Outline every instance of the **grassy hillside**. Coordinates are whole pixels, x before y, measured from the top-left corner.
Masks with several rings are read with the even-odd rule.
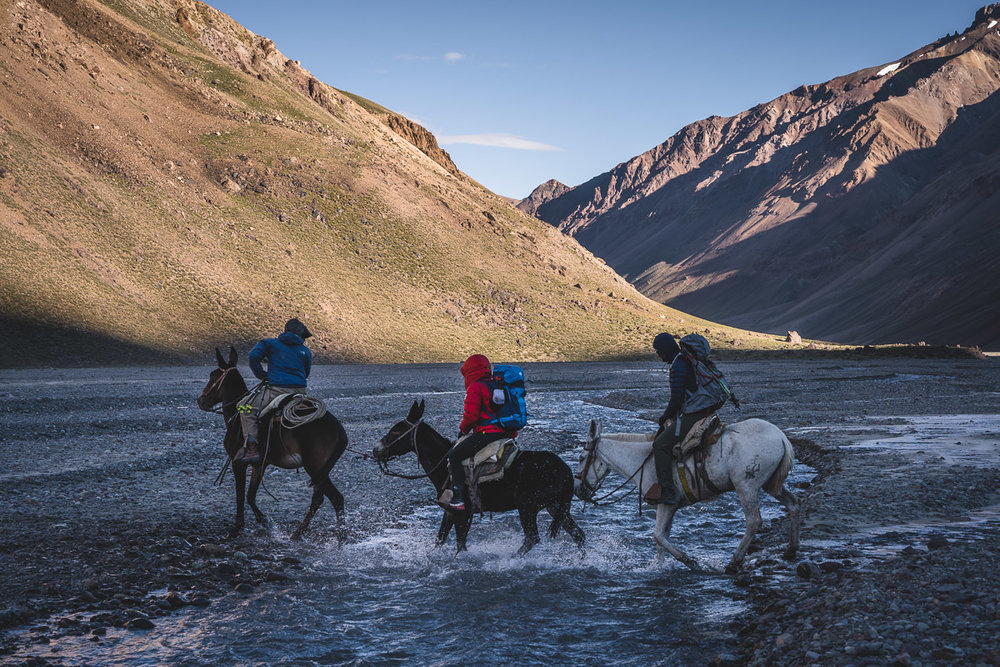
[[[456,170],[430,134],[413,124],[395,133],[393,113],[322,84],[263,39],[203,3],[149,0],[43,0],[39,3],[4,3],[0,11],[0,318],[6,339],[0,365],[206,358],[213,344],[248,345],[262,336],[276,334],[287,317],[299,316],[316,335],[312,346],[321,359],[353,361],[449,361],[478,350],[502,359],[541,360],[648,355],[651,337],[661,330],[702,331],[719,347],[784,348],[776,338],[713,325],[651,302],[570,238],[518,211]]]

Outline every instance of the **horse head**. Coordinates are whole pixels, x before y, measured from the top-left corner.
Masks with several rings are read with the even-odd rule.
[[[415,433],[422,420],[425,404],[423,398],[419,402],[415,400],[406,418],[393,426],[386,435],[382,437],[373,449],[373,457],[380,462],[385,462],[411,451],[415,451]]]
[[[205,411],[212,411],[215,406],[224,401],[224,393],[223,388],[227,378],[237,365],[237,351],[231,346],[228,362],[223,356],[219,348],[215,348],[218,367],[211,372],[207,383],[197,401],[200,408]]]
[[[610,470],[609,466],[596,454],[602,432],[602,423],[598,420],[591,420],[587,439],[578,462],[574,483],[574,494],[583,501],[590,501]]]

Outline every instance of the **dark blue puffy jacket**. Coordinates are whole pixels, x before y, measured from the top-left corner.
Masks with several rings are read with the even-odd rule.
[[[672,363],[670,370],[670,386],[671,392],[669,401],[661,420],[672,419],[678,415],[688,392],[694,392],[697,388],[697,378],[690,362],[683,354],[678,353]]]
[[[311,368],[312,355],[310,349],[304,345],[304,339],[299,335],[289,332],[284,332],[277,338],[261,340],[249,353],[249,365],[256,378],[267,381],[271,385],[305,388]],[[262,365],[264,360],[268,365],[266,372]]]

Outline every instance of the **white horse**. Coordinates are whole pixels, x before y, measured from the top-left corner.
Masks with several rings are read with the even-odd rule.
[[[793,463],[793,448],[786,436],[774,424],[755,418],[727,426],[721,438],[705,452],[703,464],[696,465],[694,453],[674,466],[674,483],[686,495],[682,506],[716,498],[719,494],[735,490],[739,497],[746,519],[746,531],[726,570],[727,574],[736,572],[744,559],[752,539],[762,523],[759,507],[759,492],[762,488],[785,506],[790,517],[790,539],[783,558],[792,560],[799,547],[800,501],[784,484]],[[590,501],[609,471],[613,469],[637,487],[643,496],[657,480],[652,453],[652,435],[621,433],[603,435],[600,421],[591,421],[587,442],[578,465],[574,491],[583,501]],[[658,504],[653,534],[657,544],[657,558],[662,561],[664,549],[694,571],[700,569],[696,561],[668,541],[676,506]]]

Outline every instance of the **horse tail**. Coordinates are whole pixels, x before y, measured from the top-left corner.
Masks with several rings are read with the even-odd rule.
[[[780,464],[762,488],[769,494],[776,497],[780,495],[786,479],[793,465],[794,457],[794,450],[789,440],[780,430],[775,427],[780,435],[783,445],[783,455]]]

